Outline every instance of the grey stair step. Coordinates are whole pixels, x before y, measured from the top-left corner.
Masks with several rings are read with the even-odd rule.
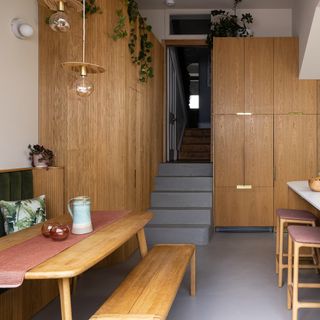
[[[182,160],[195,160],[200,159],[198,160],[203,160],[205,159],[209,161],[210,159],[210,153],[206,152],[180,152],[179,155],[179,159]]]
[[[149,224],[150,225],[156,225],[160,224],[164,225],[167,224],[171,225],[176,224],[183,224],[187,225],[191,224],[198,225],[196,224],[206,225],[204,224],[210,225],[212,220],[212,215],[211,208],[191,208],[193,209],[185,208],[152,208],[148,209],[155,215]]]
[[[211,129],[203,129],[191,128],[193,129],[188,128],[186,130],[185,128],[184,136],[211,136]]]
[[[212,191],[212,187],[213,181],[212,177],[156,177],[155,182],[155,191]]]
[[[174,208],[181,207],[201,207],[203,208],[212,207],[212,192],[164,192],[153,192],[151,196],[151,207],[176,207]]]
[[[206,152],[210,153],[211,149],[211,147],[210,145],[202,144],[186,144],[181,146],[181,152]]]
[[[212,171],[213,167],[211,163],[161,163],[159,169],[159,176],[190,176],[203,177],[201,176],[208,177],[212,177]]]
[[[206,245],[209,243],[212,232],[212,227],[209,225],[198,225],[194,226],[186,225],[150,225],[145,228],[145,230],[147,241],[149,245],[153,245],[159,243],[193,243],[197,245]]]
[[[188,144],[203,144],[210,145],[211,143],[211,137],[205,137],[207,136],[202,137],[184,136],[183,141],[183,145]]]

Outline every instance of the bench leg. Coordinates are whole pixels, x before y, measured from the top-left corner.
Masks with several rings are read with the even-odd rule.
[[[191,296],[195,296],[196,294],[196,249],[195,249],[193,254],[191,258],[190,265],[190,273],[191,277],[190,286],[190,294]]]
[[[61,312],[62,320],[72,320],[72,313],[71,300],[70,283],[70,279],[68,278],[64,278],[62,279],[58,279],[59,292],[60,296]]]
[[[140,253],[142,258],[143,258],[147,255],[148,251],[146,239],[144,229],[142,229],[138,231],[137,235],[139,246]]]

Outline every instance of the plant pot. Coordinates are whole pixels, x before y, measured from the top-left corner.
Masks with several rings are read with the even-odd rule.
[[[40,162],[40,159],[42,159],[42,155],[40,154],[33,154],[32,157],[32,163],[34,167],[43,168],[47,168],[48,166],[48,160],[41,160]]]

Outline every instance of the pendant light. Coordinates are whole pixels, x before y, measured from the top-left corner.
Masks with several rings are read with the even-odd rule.
[[[82,7],[83,14],[82,17],[83,22],[82,29],[83,36],[82,37],[82,62],[68,62],[62,63],[62,67],[67,70],[79,73],[79,78],[74,82],[73,87],[74,91],[81,97],[86,97],[90,95],[94,90],[94,86],[93,82],[88,79],[88,74],[93,73],[104,73],[105,69],[101,66],[91,63],[85,62],[86,44],[86,19],[85,4],[85,0],[83,0]]]
[[[82,6],[81,1],[77,0],[41,0],[43,4],[44,4],[51,10],[56,12],[49,17],[49,25],[52,30],[58,32],[65,32],[69,31],[71,26],[70,19],[66,14],[65,11],[66,6],[72,8],[73,8],[78,11],[82,11]]]

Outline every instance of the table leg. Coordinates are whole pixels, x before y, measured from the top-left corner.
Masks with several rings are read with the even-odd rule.
[[[59,290],[60,298],[61,310],[61,314],[62,320],[72,320],[72,315],[71,300],[70,283],[70,279],[68,278],[64,278],[62,279],[58,279]]]
[[[148,250],[145,235],[144,229],[142,227],[142,229],[138,231],[137,236],[139,244],[139,248],[140,252],[142,258],[146,256],[148,252]]]

